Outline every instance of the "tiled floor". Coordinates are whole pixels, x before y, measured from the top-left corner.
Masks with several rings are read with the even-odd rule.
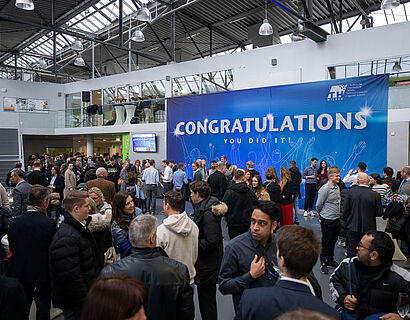
[[[223,296],[218,290],[217,292],[218,315],[220,320],[233,320],[234,314],[231,296]],[[319,261],[314,268],[314,273],[316,277],[321,285],[322,289],[323,301],[334,307],[334,304],[330,296],[328,281],[329,275],[321,274],[319,268]],[[301,213],[299,216],[300,225],[312,229],[319,238],[321,237],[321,233],[319,220],[317,216],[313,217],[304,218]],[[157,222],[159,226],[165,217],[162,212],[162,200],[157,199]],[[335,253],[335,260],[339,262],[343,260],[345,256],[344,255],[345,250],[336,244]],[[201,320],[201,317],[199,312],[199,308],[196,291],[195,294],[195,319]],[[228,241],[228,237],[226,225],[223,220],[223,224],[224,246]],[[378,230],[384,230],[385,223],[382,219],[378,219]],[[192,207],[188,202],[186,208],[188,214],[192,213]],[[34,304],[33,305],[30,319],[35,319]],[[61,320],[63,319],[62,314],[55,319]],[[397,264],[401,265],[405,263],[399,261]]]

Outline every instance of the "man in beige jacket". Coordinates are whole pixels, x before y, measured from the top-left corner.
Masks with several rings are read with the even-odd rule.
[[[190,275],[190,284],[194,283],[194,278],[196,274],[194,265],[197,259],[198,253],[198,240],[199,230],[195,223],[187,216],[186,212],[180,212],[184,204],[183,198],[180,192],[176,191],[169,191],[165,193],[163,204],[165,216],[167,217],[157,229],[157,245],[164,249],[170,258],[174,259],[186,265]]]

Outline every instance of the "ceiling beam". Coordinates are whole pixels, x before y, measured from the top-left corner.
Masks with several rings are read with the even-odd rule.
[[[92,41],[126,51],[130,51],[145,57],[159,63],[163,63],[167,62],[156,57],[146,53],[124,47],[121,47],[115,44],[111,43],[95,38],[93,38],[57,27],[52,27],[43,25],[39,25],[35,23],[26,20],[13,17],[0,13],[0,21],[2,20],[17,23],[31,25],[31,26],[50,31],[55,31],[62,34],[65,34],[92,42]]]

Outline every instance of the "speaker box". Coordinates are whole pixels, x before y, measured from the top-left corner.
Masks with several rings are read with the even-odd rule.
[[[90,91],[83,91],[82,94],[82,102],[90,102],[91,97],[90,96]]]

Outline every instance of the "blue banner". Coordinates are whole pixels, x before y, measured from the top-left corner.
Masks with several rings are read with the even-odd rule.
[[[246,169],[246,162],[250,160],[254,162],[256,170],[260,172],[263,178],[268,166],[274,166],[278,174],[281,166],[289,167],[290,160],[295,160],[301,172],[308,166],[312,157],[327,161],[328,166],[338,165],[342,177],[351,169],[356,169],[359,161],[365,162],[368,167],[367,173],[382,173],[382,168],[386,166],[387,148],[388,75],[370,76],[288,85],[201,95],[193,95],[168,99],[167,120],[167,158],[185,163],[187,175],[192,177],[191,163],[199,159],[205,159],[208,167],[211,160],[220,160],[221,155],[226,155],[230,164],[235,164],[239,168]]]

